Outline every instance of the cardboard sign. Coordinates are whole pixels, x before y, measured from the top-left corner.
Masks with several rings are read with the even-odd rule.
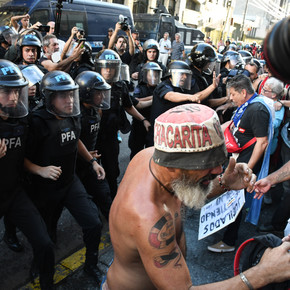
[[[234,191],[229,191],[220,196],[209,203],[202,207],[200,215],[199,231],[198,240],[202,239],[216,232],[225,227],[231,223],[235,221],[245,202],[244,190],[240,190],[236,191],[232,190]]]

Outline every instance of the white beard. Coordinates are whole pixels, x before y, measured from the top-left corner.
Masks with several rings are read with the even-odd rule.
[[[172,182],[172,188],[179,200],[186,206],[190,208],[199,209],[204,205],[207,198],[207,196],[211,191],[213,186],[213,182],[211,181],[207,187],[205,188],[198,183],[194,183],[190,180],[189,180],[184,177],[181,179],[179,179]]]

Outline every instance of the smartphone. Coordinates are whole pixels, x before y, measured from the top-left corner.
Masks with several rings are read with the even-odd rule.
[[[46,25],[43,25],[39,26],[38,30],[41,32],[49,32],[50,28],[50,26]]]

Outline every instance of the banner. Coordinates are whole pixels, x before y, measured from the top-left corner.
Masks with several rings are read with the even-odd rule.
[[[234,191],[229,191],[218,197],[212,201],[202,207],[200,215],[199,231],[198,240],[202,239],[216,232],[225,227],[231,223],[235,221],[245,202],[244,190],[237,190],[239,191],[232,190]]]

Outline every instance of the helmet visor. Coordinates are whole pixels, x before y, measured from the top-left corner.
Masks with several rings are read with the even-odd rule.
[[[156,86],[160,83],[161,75],[162,72],[158,70],[144,70],[143,73],[143,82],[149,84],[151,86]]]
[[[240,66],[244,65],[244,62],[240,54],[236,55],[232,55],[230,58],[230,61],[231,65],[235,66],[233,67]]]
[[[99,108],[103,110],[107,110],[110,109],[111,91],[111,89],[107,90],[99,90],[93,89],[91,93],[91,105],[97,108]]]
[[[120,74],[120,80],[121,80],[125,81],[130,82],[130,78],[129,67],[127,64],[122,63],[121,65]]]
[[[35,65],[31,65],[24,67],[22,70],[22,72],[24,76],[28,81],[29,83],[29,87],[30,87],[38,83],[40,83],[44,75],[44,73]]]
[[[24,117],[29,114],[28,113],[28,85],[21,87],[0,87],[0,116],[8,118],[8,117],[15,118],[20,118]]]
[[[45,95],[46,107],[47,111],[57,116],[62,117],[69,117],[76,116],[80,114],[79,96],[79,92],[76,88],[76,90],[58,91],[55,91],[45,90]]]
[[[120,61],[116,60],[111,61],[105,60],[97,60],[95,65],[96,67],[96,71],[101,74],[107,83],[117,82],[119,80],[120,76],[121,65]]]
[[[190,90],[191,86],[192,71],[188,70],[172,69],[171,72],[171,82],[174,87],[178,87],[184,89]]]
[[[214,71],[217,65],[217,62],[215,61],[212,62],[209,62],[204,66],[203,71],[205,74],[210,75],[213,73],[213,69]]]

